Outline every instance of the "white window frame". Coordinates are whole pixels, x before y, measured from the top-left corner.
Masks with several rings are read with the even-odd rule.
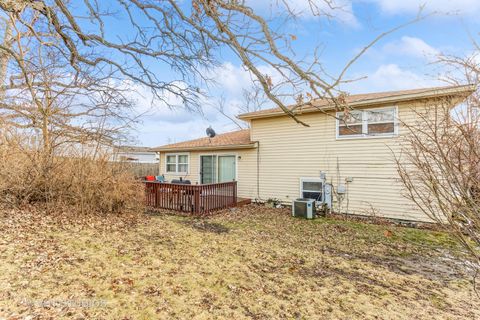
[[[339,130],[340,122],[339,117],[345,114],[342,112],[336,112],[336,140],[353,139],[362,139],[369,138],[367,139],[378,138],[390,138],[398,136],[399,132],[398,110],[398,106],[389,106],[387,107],[376,108],[360,109],[355,109],[354,111],[361,112],[362,116],[362,134],[342,135],[344,136],[339,135]],[[388,111],[393,109],[394,113],[394,133],[374,134],[368,134],[368,111]]]
[[[303,187],[304,182],[318,182],[322,183],[322,186],[324,189],[325,185],[325,179],[324,179],[317,177],[301,177],[300,180],[300,198],[303,198],[303,192],[307,191],[308,192],[319,192],[315,190],[304,190]],[[322,193],[322,200],[323,202],[324,201],[323,196],[323,190],[320,190],[320,193]],[[317,201],[317,202],[321,202],[321,201]]]
[[[170,174],[185,175],[189,173],[190,165],[190,154],[188,153],[166,153],[165,156],[165,172],[166,174]],[[187,171],[183,172],[184,171],[179,171],[179,156],[187,156],[187,162],[185,163],[180,163],[182,164],[186,164],[187,166]],[[175,171],[168,171],[168,164],[167,158],[170,156],[175,156]]]

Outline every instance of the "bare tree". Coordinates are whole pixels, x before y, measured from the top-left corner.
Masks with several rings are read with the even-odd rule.
[[[337,101],[337,87],[342,83],[349,68],[364,52],[385,35],[396,30],[395,28],[379,35],[347,63],[338,76],[329,76],[319,62],[318,48],[312,48],[313,57],[309,59],[297,59],[291,44],[297,37],[282,29],[279,19],[289,20],[297,18],[297,14],[287,1],[277,1],[272,3],[283,8],[283,17],[266,18],[253,9],[250,1],[224,0],[194,0],[190,2],[142,0],[121,0],[102,2],[95,0],[76,1],[58,0],[0,0],[0,7],[7,21],[6,40],[0,46],[3,70],[6,61],[13,63],[25,73],[18,47],[11,47],[9,38],[14,39],[19,35],[28,35],[31,42],[48,46],[65,65],[70,67],[69,72],[74,76],[88,69],[89,77],[126,79],[150,88],[156,98],[169,105],[170,101],[165,100],[165,93],[169,92],[181,98],[182,106],[194,111],[201,107],[199,83],[210,80],[206,76],[205,70],[218,62],[218,50],[230,50],[251,73],[264,92],[267,98],[300,123],[292,109],[288,108],[284,98],[293,98],[299,104],[308,104],[315,99],[329,99],[340,108],[346,107]],[[330,17],[337,10],[343,10],[330,0],[307,0],[310,5],[310,9],[314,15]],[[166,65],[178,75],[178,79],[163,78],[150,67],[157,62]],[[259,65],[271,67],[272,74],[265,74]],[[112,25],[121,21],[121,32]],[[61,40],[51,43],[52,36]],[[10,26],[13,31],[10,37],[9,31]]]
[[[24,32],[17,28],[14,16],[6,23],[14,30],[6,35],[3,42],[13,54],[14,62],[7,65],[8,81],[1,87],[3,96],[0,105],[0,115],[8,125],[23,130],[24,134],[36,135],[45,155],[51,156],[62,145],[94,142],[107,144],[120,138],[121,129],[129,125],[134,117],[130,111],[131,105],[125,94],[126,90],[124,82],[106,70],[100,71],[92,67],[85,66],[80,70],[74,70],[57,49],[62,41],[59,36],[48,29],[42,31],[43,41],[39,42],[36,36],[28,30]],[[30,26],[36,27],[37,19],[33,17]]]
[[[1,87],[0,114],[2,129],[0,133],[0,154],[3,162],[0,168],[0,192],[2,200],[13,204],[35,201],[45,202],[56,201],[67,202],[75,205],[79,203],[83,211],[86,198],[108,199],[108,190],[97,177],[101,176],[94,168],[101,168],[106,176],[113,172],[126,180],[130,179],[120,168],[108,165],[108,157],[105,153],[104,146],[120,141],[125,137],[126,130],[136,118],[126,94],[127,90],[125,80],[115,76],[111,70],[101,70],[87,66],[76,70],[57,48],[61,45],[62,39],[58,34],[36,24],[40,21],[34,16],[30,17],[29,25],[42,35],[42,42],[31,30],[20,30],[15,17],[11,16],[6,20],[7,30],[2,43],[9,51],[3,51],[1,59],[4,68],[2,72],[8,79]],[[113,210],[120,196],[101,210]],[[81,182],[73,185],[76,175]],[[92,189],[85,188],[88,180]]]
[[[399,175],[404,187],[406,196],[427,216],[454,234],[468,251],[474,259],[474,267],[480,271],[480,110],[478,104],[472,105],[471,102],[476,100],[475,95],[462,104],[454,108],[459,101],[447,99],[440,100],[433,106],[428,106],[422,111],[416,111],[417,122],[413,124],[403,123],[408,132],[405,138],[401,155],[397,156],[396,162]]]
[[[416,123],[402,123],[407,132],[401,154],[397,158],[397,168],[408,197],[425,215],[454,233],[473,258],[475,270],[480,271],[480,96],[478,90],[461,100],[452,98],[444,98],[416,113],[417,119]],[[480,47],[474,42],[475,50],[473,55],[466,57],[443,55],[438,56],[438,64],[445,70],[443,80],[455,85],[467,83],[478,86],[480,82],[480,68],[478,57]]]

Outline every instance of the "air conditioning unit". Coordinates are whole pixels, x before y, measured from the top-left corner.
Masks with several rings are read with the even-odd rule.
[[[312,219],[315,218],[316,212],[316,208],[315,199],[299,198],[295,200],[294,199],[292,206],[292,215],[295,217],[300,217],[308,219]]]

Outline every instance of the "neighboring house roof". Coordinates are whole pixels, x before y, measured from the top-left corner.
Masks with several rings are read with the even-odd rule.
[[[392,103],[422,99],[456,95],[463,95],[467,96],[476,90],[476,85],[462,85],[458,86],[438,87],[409,90],[382,92],[350,95],[346,97],[346,104],[353,107],[369,106],[377,104]],[[335,106],[330,99],[317,99],[312,102],[312,105],[300,106],[289,106],[289,110],[294,110],[295,114],[314,112],[321,110],[327,110],[334,109]],[[258,118],[275,117],[285,115],[285,111],[278,107],[259,111],[241,114],[237,116],[239,119],[248,120]]]
[[[116,149],[117,152],[154,152],[156,151],[149,147],[137,146],[117,146]]]
[[[241,130],[219,134],[212,138],[206,137],[198,139],[160,146],[152,149],[156,151],[182,151],[197,150],[228,149],[253,148],[256,144],[250,140],[250,130],[248,129]]]

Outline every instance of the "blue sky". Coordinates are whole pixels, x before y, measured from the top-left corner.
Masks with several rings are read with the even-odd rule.
[[[471,54],[473,49],[470,37],[476,37],[480,27],[476,18],[480,13],[480,0],[337,0],[336,4],[342,8],[331,12],[336,17],[329,20],[316,17],[311,15],[305,0],[289,0],[289,6],[301,14],[298,22],[285,25],[285,31],[296,35],[298,39],[291,44],[299,56],[312,55],[312,48],[319,46],[323,48],[321,59],[324,66],[334,76],[358,51],[380,33],[413,19],[417,14],[420,6],[425,3],[424,14],[434,13],[423,20],[402,29],[385,37],[366,53],[348,72],[347,78],[365,78],[346,85],[341,88],[351,93],[397,90],[440,85],[445,84],[438,80],[444,71],[442,66],[434,63],[436,55],[442,53],[463,56]],[[151,105],[148,91],[138,88],[133,95],[138,109],[147,113],[132,134],[136,138],[139,145],[154,146],[205,136],[205,129],[210,125],[218,132],[234,131],[237,127],[231,121],[214,110],[208,103],[215,103],[220,97],[224,97],[228,114],[233,116],[239,112],[239,106],[242,102],[242,88],[248,88],[250,84],[250,76],[238,63],[234,56],[226,52],[222,52],[222,65],[210,71],[220,84],[209,88],[210,95],[203,109],[203,115],[179,109],[171,110],[161,105]],[[252,5],[266,16],[270,13],[269,2],[277,0],[252,0]],[[165,77],[172,77],[165,68],[158,66],[159,72],[165,72]],[[324,0],[316,0],[321,6]]]

